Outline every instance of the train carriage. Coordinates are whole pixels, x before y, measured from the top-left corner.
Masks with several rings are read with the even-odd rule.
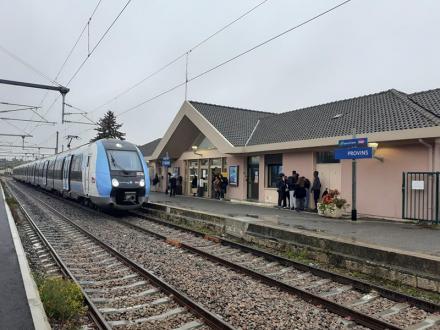
[[[102,208],[121,209],[134,209],[139,207],[148,200],[149,188],[150,183],[148,170],[141,153],[135,144],[115,139],[103,139],[92,143],[49,157],[18,166],[13,169],[13,177],[17,180],[51,191],[55,191],[66,197],[76,199],[86,203],[91,203]]]

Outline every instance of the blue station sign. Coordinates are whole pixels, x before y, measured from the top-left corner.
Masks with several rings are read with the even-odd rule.
[[[360,148],[354,148],[340,149],[336,149],[334,155],[336,159],[359,159],[372,158],[373,154],[372,149],[371,147],[362,147]]]
[[[338,142],[338,146],[341,147],[356,147],[367,146],[368,144],[368,138],[364,137],[366,138],[356,138],[343,140],[339,140]]]
[[[168,157],[167,155],[163,157],[162,160],[162,166],[168,167],[172,164],[171,163],[170,157]]]

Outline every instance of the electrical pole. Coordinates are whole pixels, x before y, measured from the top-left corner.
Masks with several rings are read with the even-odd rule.
[[[33,88],[51,90],[60,92],[62,96],[62,121],[60,122],[64,123],[65,101],[65,97],[68,92],[69,92],[69,88],[62,86],[56,86],[37,84],[18,81],[7,80],[5,79],[0,79],[0,84],[5,84],[17,86]]]
[[[190,51],[189,50],[186,54],[186,59],[185,76],[185,101],[187,101],[188,87],[188,67],[189,55]]]
[[[356,193],[357,185],[356,187],[357,164],[356,159],[352,159],[352,203],[351,220],[356,222],[357,218],[356,198]],[[356,130],[354,127],[353,132],[353,137],[355,140],[356,136]]]

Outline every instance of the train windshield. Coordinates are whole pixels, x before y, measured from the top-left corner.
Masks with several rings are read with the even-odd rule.
[[[142,165],[139,157],[138,153],[134,151],[118,150],[108,150],[107,152],[110,166],[111,170],[128,171],[143,171]]]

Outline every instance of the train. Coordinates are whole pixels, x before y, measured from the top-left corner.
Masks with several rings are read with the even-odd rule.
[[[52,156],[36,160],[13,168],[12,175],[14,179],[50,191],[56,192],[64,197],[77,200],[82,203],[103,209],[120,210],[130,210],[140,208],[143,204],[148,202],[150,187],[149,171],[141,153],[136,145],[124,140],[112,139],[101,139],[83,146],[56,154]]]

